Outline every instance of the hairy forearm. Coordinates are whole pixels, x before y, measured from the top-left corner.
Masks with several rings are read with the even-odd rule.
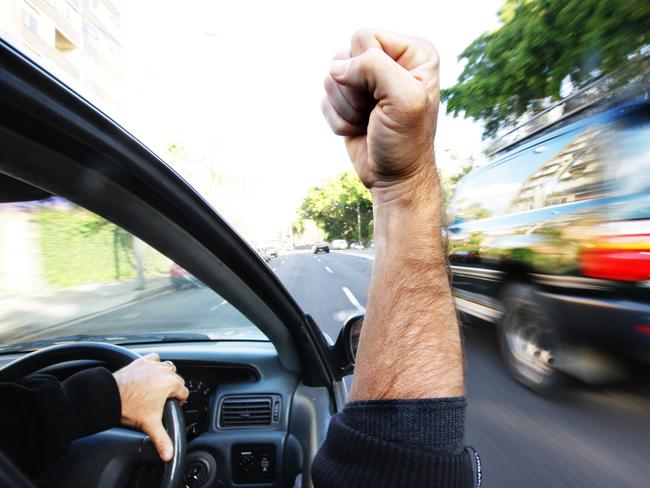
[[[351,400],[410,399],[461,396],[464,390],[462,347],[457,318],[451,294],[446,261],[446,251],[441,237],[442,198],[432,159],[420,175],[407,183],[412,188],[392,188],[390,194],[381,190],[373,190],[376,253],[363,331],[359,347],[351,396]]]

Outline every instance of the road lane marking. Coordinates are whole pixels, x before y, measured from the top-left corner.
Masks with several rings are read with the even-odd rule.
[[[325,266],[325,270],[331,274],[334,272],[327,266]]]
[[[213,312],[221,306],[228,302],[225,301],[227,300],[222,300],[222,302],[217,305],[212,306],[209,310],[211,312]]]
[[[141,312],[130,312],[132,313],[128,313],[121,317],[120,320],[128,320],[136,318],[141,315]]]
[[[358,253],[345,252],[337,251],[332,251],[337,254],[351,256],[365,259],[374,260],[374,256]]]
[[[350,290],[346,287],[342,287],[342,290],[352,304],[359,312],[364,313],[365,313],[365,309],[359,302]]]
[[[277,268],[272,268],[272,271],[275,272],[276,272]]]
[[[318,260],[316,261],[321,262],[321,259],[319,258],[316,259]]]

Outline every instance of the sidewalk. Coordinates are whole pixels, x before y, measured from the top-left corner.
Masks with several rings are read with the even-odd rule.
[[[146,279],[144,289],[136,291],[134,278],[105,283],[95,283],[62,289],[39,290],[31,294],[23,294],[0,298],[0,343],[11,342],[13,337],[24,336],[32,332],[45,329],[72,320],[111,310],[116,307],[161,293],[171,288],[169,278],[165,276]]]

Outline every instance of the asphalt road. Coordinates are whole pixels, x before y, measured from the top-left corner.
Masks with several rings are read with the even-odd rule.
[[[590,487],[617,488],[650,486],[650,379],[645,370],[629,383],[606,387],[577,386],[559,398],[552,400],[539,397],[511,379],[500,360],[493,329],[486,327],[464,330],[467,359],[467,395],[469,403],[466,441],[480,451],[484,469],[484,487]],[[335,339],[344,318],[366,304],[372,259],[348,253],[314,254],[303,252],[273,258],[269,265],[306,312],[310,313],[325,332]],[[178,291],[170,291],[77,321],[71,329],[80,334],[103,334],[121,330],[135,333],[156,330],[218,330],[219,324],[226,324],[233,334],[251,330],[245,318],[227,303],[208,289],[189,289]],[[67,331],[53,329],[51,335],[64,335]]]
[[[635,381],[607,388],[579,386],[560,398],[553,400],[541,398],[512,380],[501,361],[493,330],[489,325],[475,329],[464,329],[467,363],[467,383],[468,411],[466,441],[480,452],[484,469],[484,487],[523,488],[570,487],[599,488],[650,487],[650,381],[643,371]],[[365,307],[372,259],[341,253],[321,254],[302,253],[275,258],[269,263],[306,312],[312,314],[323,330],[335,338],[344,317],[360,305]]]

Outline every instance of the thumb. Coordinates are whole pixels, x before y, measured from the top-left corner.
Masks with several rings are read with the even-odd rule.
[[[164,428],[161,421],[157,419],[157,421],[144,430],[151,438],[155,448],[161,458],[164,462],[168,462],[173,458],[174,451],[171,439]]]
[[[390,100],[400,103],[413,104],[415,97],[426,97],[424,87],[403,67],[391,58],[386,52],[378,48],[371,48],[357,56],[345,60],[337,59],[333,60],[330,69],[330,76],[341,85],[356,89],[370,92],[377,101]]]

